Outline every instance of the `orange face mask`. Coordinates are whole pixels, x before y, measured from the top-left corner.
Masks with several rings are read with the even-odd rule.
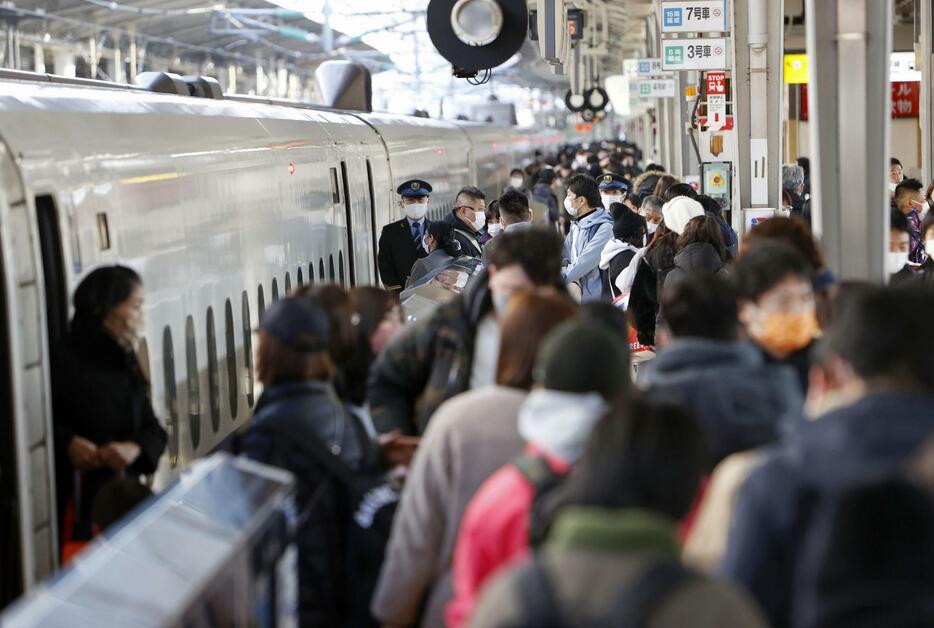
[[[819,330],[819,326],[814,311],[810,310],[805,312],[796,313],[778,312],[766,314],[758,326],[750,332],[759,344],[771,352],[778,354],[790,354],[806,347],[816,336]]]

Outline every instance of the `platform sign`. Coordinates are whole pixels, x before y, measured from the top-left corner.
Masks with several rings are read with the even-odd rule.
[[[674,98],[677,92],[674,79],[652,79],[650,80],[643,80],[635,81],[640,98]]]
[[[662,40],[663,48],[662,69],[669,71],[698,70],[724,70],[729,68],[728,47],[728,40],[723,38]]]
[[[672,33],[693,32],[698,33],[727,32],[726,18],[727,12],[727,0],[663,0],[661,7],[661,33]]]
[[[638,77],[645,77],[661,75],[666,73],[663,68],[662,60],[658,58],[640,58],[638,61]]]
[[[631,78],[635,78],[639,76],[639,59],[625,59],[623,62],[623,75]]]
[[[705,77],[707,90],[707,128],[712,131],[718,131],[724,128],[726,121],[726,72],[707,72]]]

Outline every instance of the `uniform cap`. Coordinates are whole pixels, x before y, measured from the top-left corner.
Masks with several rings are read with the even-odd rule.
[[[538,354],[534,373],[536,382],[542,384],[545,389],[573,393],[598,393],[611,402],[627,389],[630,381],[629,350],[628,342],[621,332],[610,330],[605,325],[592,321],[572,321],[561,324],[544,338]]]
[[[625,178],[618,174],[614,173],[604,173],[598,177],[599,189],[602,190],[621,190],[625,192],[628,192],[630,188],[630,184]]]
[[[286,298],[273,303],[264,313],[261,324],[261,329],[271,336],[293,349],[302,353],[319,353],[327,350],[329,339],[329,322],[327,314],[318,304],[307,298]]]
[[[429,195],[432,191],[432,186],[425,181],[418,179],[413,179],[403,182],[397,189],[397,193],[406,198],[421,198]]]
[[[694,218],[704,216],[703,206],[697,201],[685,196],[679,196],[666,203],[662,209],[663,218],[666,226],[672,231],[679,235],[683,234],[685,228],[688,222]]]

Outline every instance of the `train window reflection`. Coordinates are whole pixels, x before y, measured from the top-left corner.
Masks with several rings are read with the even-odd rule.
[[[245,290],[242,296],[242,324],[244,363],[243,379],[248,405],[252,407],[254,403],[253,364],[252,339],[252,326],[248,296]]]
[[[230,410],[231,418],[236,418],[238,411],[238,401],[239,400],[237,363],[235,339],[235,327],[231,300],[227,298],[225,306],[225,340],[228,402]],[[243,294],[244,303],[246,303],[247,297],[245,290]]]
[[[297,270],[297,283],[300,288],[304,285],[302,267],[298,267]]]
[[[342,251],[339,251],[338,263],[339,283],[342,287],[345,287],[345,278],[344,259]]]
[[[286,271],[285,280],[285,294],[288,295],[291,293],[291,282],[290,273]]]
[[[313,262],[309,264],[308,270],[309,284],[313,284],[315,281],[315,275],[314,264]]]
[[[325,278],[325,269],[324,262],[323,258],[319,258],[319,280],[324,282]]]
[[[220,390],[215,328],[213,308],[209,307],[206,316],[206,344],[208,363],[209,406],[212,429],[214,433],[217,433],[220,423]]]
[[[166,417],[166,426],[170,462],[173,467],[177,466],[178,459],[179,432],[177,398],[177,389],[174,359],[174,348],[170,326],[165,326],[163,331],[162,352],[164,383],[164,393]]]
[[[329,254],[329,280],[334,283],[335,277],[335,267],[333,254]]]
[[[200,387],[194,321],[190,314],[186,320],[186,332],[185,336],[187,377],[187,392],[190,438],[192,448],[196,450],[200,444],[201,405],[200,394]]]
[[[279,292],[277,279],[273,277],[271,290],[272,294],[272,298],[273,304],[279,300]]]
[[[264,291],[262,285],[259,285],[257,293],[258,297],[258,312],[260,323],[265,312],[265,306]]]

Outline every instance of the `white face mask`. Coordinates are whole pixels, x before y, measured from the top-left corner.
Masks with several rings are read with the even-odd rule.
[[[609,209],[610,205],[614,203],[623,202],[623,196],[619,195],[601,194],[601,200],[602,204],[605,209]]]
[[[403,209],[407,217],[413,220],[421,220],[426,215],[428,206],[428,200],[425,199],[412,204],[403,204]]]
[[[519,177],[512,177],[510,180],[510,185],[515,188],[521,188],[523,184],[524,180],[523,178]]]
[[[888,185],[889,185],[890,192],[894,194],[895,191],[898,184],[890,181]]]
[[[887,258],[887,272],[890,274],[895,274],[904,268],[908,261],[909,253],[907,252],[895,252],[889,251]]]
[[[488,232],[492,237],[496,237],[498,235],[502,232],[502,225],[499,223],[491,223],[488,228]]]
[[[578,209],[574,208],[572,204],[572,200],[567,196],[564,201],[564,206],[569,215],[573,217],[578,214]]]
[[[650,222],[647,222],[647,229],[649,234],[654,234],[658,228],[658,224]]]
[[[475,231],[481,231],[484,227],[486,223],[486,214],[482,211],[474,211],[475,218],[471,225]]]
[[[925,241],[925,251],[929,257],[934,258],[934,239],[929,239]]]
[[[431,252],[429,246],[427,242],[427,238],[423,237],[422,240],[422,247],[426,253],[430,253]]]

